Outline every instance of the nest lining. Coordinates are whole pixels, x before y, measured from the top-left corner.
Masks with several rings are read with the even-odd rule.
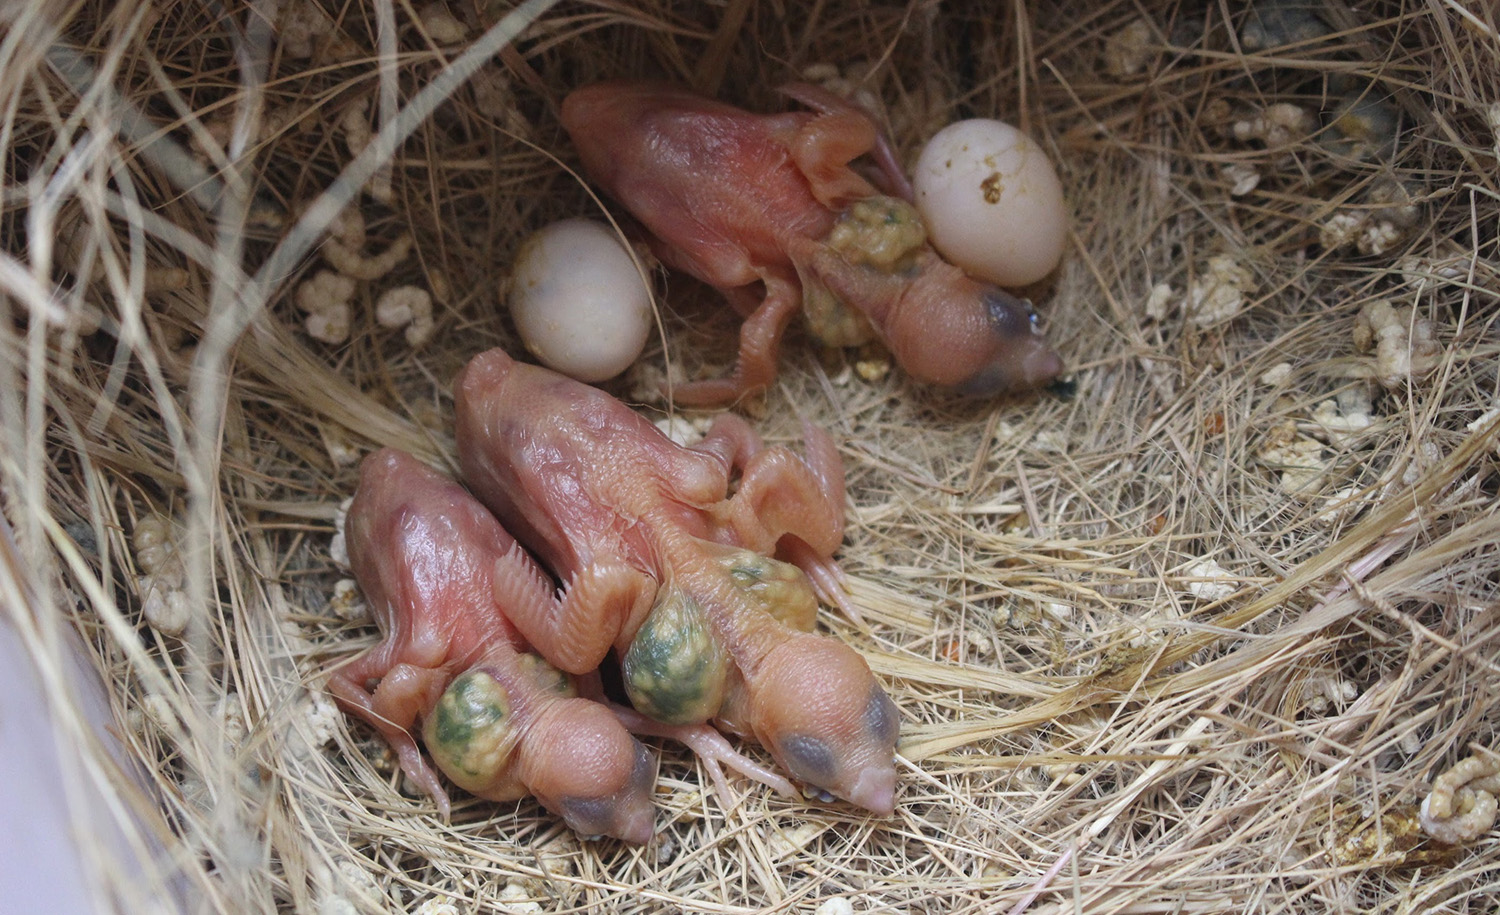
[[[305,56],[269,3],[230,7],[228,22],[198,3],[80,4],[60,16],[34,4],[1,19],[0,96],[6,100],[3,225],[5,505],[16,535],[9,580],[30,593],[6,608],[46,672],[59,670],[53,627],[81,629],[107,686],[127,754],[145,769],[145,792],[112,768],[72,776],[118,789],[145,817],[137,840],[163,869],[112,876],[105,886],[140,906],[173,880],[192,909],[323,911],[709,910],[871,911],[1118,910],[1167,904],[1200,910],[1482,909],[1498,885],[1494,831],[1448,846],[1422,832],[1418,807],[1441,774],[1496,747],[1496,335],[1500,34],[1483,12],[1398,4],[1352,8],[1264,2],[1246,12],[1172,3],[976,11],[835,1],[795,17],[773,5],[559,4],[434,108],[396,150],[367,153],[376,126],[438,79],[504,10],[498,5],[326,7],[326,19],[288,0],[311,25]],[[978,114],[1019,122],[1053,153],[1075,212],[1074,240],[1062,270],[1033,294],[1076,379],[1076,396],[961,403],[908,383],[875,352],[822,352],[794,333],[776,386],[752,416],[770,440],[792,441],[802,415],[833,431],[849,471],[849,532],[841,556],[869,626],[825,615],[823,625],[864,652],[903,712],[900,808],[889,822],[772,797],[749,784],[726,811],[685,752],[662,746],[660,838],[647,849],[580,842],[533,803],[460,802],[450,823],[407,791],[380,740],[331,712],[319,676],[374,641],[372,626],[334,598],[333,522],[355,479],[350,457],[389,443],[451,467],[449,382],[463,362],[488,345],[520,352],[493,296],[518,241],[548,219],[600,210],[576,177],[554,113],[570,86],[631,74],[680,79],[760,111],[781,108],[776,83],[808,76],[875,106],[908,162],[936,124]],[[353,287],[347,341],[310,339],[294,290],[326,265],[321,254],[276,260],[277,245],[322,214],[312,202],[331,186],[361,213],[367,257],[410,235],[411,256]],[[614,392],[639,401],[663,372],[714,372],[733,358],[734,320],[711,292],[678,275],[658,275],[662,337]],[[239,162],[241,219],[183,192],[120,121],[128,103],[173,141]],[[434,335],[418,349],[374,317],[380,294],[405,284],[433,294]],[[180,567],[147,569],[134,535],[154,517],[176,519]],[[1384,361],[1375,336],[1405,332],[1409,358],[1424,325],[1435,347],[1425,368]],[[77,53],[115,93],[88,105],[50,47]],[[96,753],[62,681],[54,682],[59,733]],[[187,620],[177,633],[145,614],[156,591],[180,593]],[[379,56],[382,15],[396,25],[397,57]],[[265,79],[244,74],[259,48]]]

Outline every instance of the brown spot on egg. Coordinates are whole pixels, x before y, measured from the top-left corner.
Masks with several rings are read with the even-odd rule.
[[[985,201],[990,204],[995,204],[999,203],[1003,194],[1003,186],[1002,177],[998,171],[992,173],[981,182],[980,189]]]

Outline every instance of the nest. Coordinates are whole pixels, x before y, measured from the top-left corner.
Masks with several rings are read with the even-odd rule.
[[[829,0],[798,11],[777,3],[392,3],[25,0],[0,12],[0,241],[5,613],[42,681],[77,825],[124,837],[96,848],[96,895],[119,910],[359,912],[582,911],[1482,911],[1494,904],[1500,872],[1493,808],[1500,645],[1496,294],[1500,284],[1500,22],[1485,4],[1388,2],[948,4]],[[897,813],[889,819],[780,798],[741,779],[726,806],[690,754],[660,745],[659,837],[647,848],[579,840],[534,803],[458,802],[450,821],[406,787],[380,739],[332,709],[321,677],[377,639],[335,558],[336,519],[365,451],[392,444],[452,466],[450,380],[469,357],[492,345],[520,352],[496,295],[519,240],[550,219],[601,212],[578,176],[556,110],[570,87],[618,75],[673,78],[758,111],[784,108],[776,84],[814,79],[876,110],[908,163],[934,129],[958,117],[996,116],[1029,130],[1056,160],[1075,216],[1065,264],[1032,295],[1072,373],[1073,393],[966,403],[910,383],[877,351],[822,351],[795,333],[784,347],[782,376],[752,416],[769,440],[793,440],[802,416],[833,431],[848,468],[849,530],[841,557],[866,624],[825,613],[820,625],[861,650],[902,709]],[[732,359],[735,321],[710,289],[659,271],[660,339],[612,390],[660,418],[659,378],[719,371]],[[67,665],[73,636],[105,685],[108,725],[91,729]],[[378,304],[402,286],[427,292],[431,319]]]

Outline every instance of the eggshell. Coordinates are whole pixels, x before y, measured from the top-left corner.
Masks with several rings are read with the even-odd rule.
[[[599,381],[618,375],[640,355],[651,328],[650,294],[635,260],[612,229],[591,220],[576,218],[553,223],[530,235],[517,254],[507,297],[512,316],[526,348],[544,365],[582,381]]]
[[[940,254],[972,276],[1004,286],[1023,286],[1045,277],[1060,262],[1066,242],[1067,216],[1061,185],[1050,160],[1040,146],[1015,127],[994,119],[973,119],[952,123],[932,137],[919,158],[913,179],[916,204],[927,226],[930,241]]]

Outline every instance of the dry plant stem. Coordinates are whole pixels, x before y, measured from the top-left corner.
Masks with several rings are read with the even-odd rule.
[[[489,30],[416,96],[393,121],[383,124],[376,137],[302,216],[247,285],[238,270],[239,257],[229,256],[238,249],[248,205],[241,199],[215,198],[221,206],[233,206],[233,212],[220,212],[220,244],[199,257],[215,279],[209,312],[205,316],[205,342],[196,355],[195,376],[200,379],[221,378],[225,355],[249,324],[258,318],[272,289],[279,284],[283,274],[315,244],[333,220],[357,196],[359,189],[394,153],[396,145],[411,133],[487,59],[553,5],[557,0],[530,0]],[[222,394],[216,394],[209,380],[194,398],[200,409],[193,412],[206,418],[222,407]],[[235,139],[230,153],[242,148],[251,134],[242,114],[256,106],[245,105],[235,128]],[[196,454],[209,454],[217,437],[210,420],[200,432]],[[430,447],[425,441],[418,445],[419,452],[430,455]],[[273,354],[277,348],[267,352],[273,362],[283,361]],[[265,24],[265,17],[253,17],[253,23]],[[191,515],[202,522],[201,508]],[[360,424],[352,423],[351,431],[360,432]],[[169,171],[167,175],[181,177],[184,173]],[[251,94],[254,83],[245,89]]]
[[[287,327],[265,313],[253,318],[246,334],[237,341],[236,358],[269,382],[283,387],[287,396],[317,416],[323,417],[371,441],[402,448],[430,463],[451,465],[452,443],[387,410],[312,353]],[[251,279],[230,265],[217,261],[210,247],[185,234],[178,227],[126,200],[105,196],[104,203],[110,211],[143,228],[146,233],[169,242],[191,260],[208,268],[230,271],[237,281],[248,285]],[[153,389],[162,392],[160,403],[174,441],[179,440],[181,425],[175,418],[175,404],[168,396],[153,349],[142,347],[138,354],[157,383]],[[192,294],[173,296],[173,302],[185,315],[202,324],[208,322],[206,304]],[[136,329],[142,342],[146,338],[136,310],[134,326],[127,322],[125,330]],[[6,262],[0,259],[0,272]]]
[[[1182,660],[1221,638],[1216,632],[1231,632],[1287,601],[1324,576],[1338,572],[1342,565],[1363,559],[1367,562],[1394,544],[1388,541],[1371,553],[1362,553],[1402,526],[1410,512],[1409,505],[1422,506],[1454,481],[1455,476],[1469,467],[1476,456],[1490,449],[1500,429],[1500,415],[1476,430],[1407,492],[1390,498],[1387,503],[1332,546],[1299,565],[1293,573],[1259,597],[1234,610],[1224,612],[1212,621],[1211,633],[1183,636],[1146,664],[1131,664],[1105,681],[1093,678],[1063,688],[1026,708],[988,721],[909,730],[898,747],[903,756],[916,760],[1025,727],[1034,727],[1111,697],[1147,672]],[[1298,620],[1279,629],[1276,642],[1257,643],[1211,664],[1149,682],[1152,694],[1167,696],[1195,689],[1226,675],[1230,669],[1258,662],[1284,640],[1301,638],[1323,629],[1355,611],[1361,602],[1345,597],[1317,605]]]
[[[49,263],[53,220],[64,196],[106,157],[106,135],[97,135],[89,143],[71,147],[50,177],[44,170],[29,177],[30,197],[35,201],[26,216],[36,254],[31,271],[8,256],[0,257],[0,286],[39,319],[30,321],[26,336],[25,384],[17,378],[7,379],[0,416],[6,421],[8,441],[24,443],[18,467],[14,451],[4,450],[3,471],[12,488],[9,494],[27,508],[18,513],[24,524],[19,542],[28,554],[24,567],[12,563],[6,580],[21,589],[17,599],[6,603],[18,622],[29,622],[29,612],[37,612],[50,651],[39,656],[57,657],[57,615],[41,611],[56,605],[55,586],[49,576],[26,574],[22,569],[48,569],[42,551],[46,543],[67,541],[46,510],[46,405],[48,390],[46,364],[47,335],[58,305],[42,281]],[[122,634],[130,629],[101,588],[90,594],[104,619]],[[174,422],[176,416],[169,409],[164,417],[168,431],[180,442],[180,426]],[[145,678],[165,694],[170,684],[159,676]],[[0,359],[8,373],[19,370],[20,364],[10,359]],[[69,687],[58,690],[59,701],[73,693]],[[48,35],[35,46],[49,47],[54,36]],[[140,283],[141,269],[132,270],[133,283]],[[25,391],[24,403],[12,399],[17,391]],[[92,590],[92,575],[83,579]],[[15,544],[6,525],[7,542]],[[136,661],[143,662],[145,657],[137,651]],[[7,553],[8,560],[16,555],[14,548]],[[110,277],[118,285],[118,273]],[[154,665],[145,669],[155,674]]]
[[[1341,582],[1324,594],[1314,611],[1320,610],[1351,590],[1358,591],[1364,579],[1374,570],[1378,568],[1410,542],[1414,533],[1415,516],[1409,516],[1407,520],[1393,528],[1364,556],[1350,563],[1341,573]]]
[[[1197,717],[1182,733],[1180,737],[1161,752],[1161,756],[1154,762],[1128,787],[1070,844],[1044,874],[1040,876],[1027,895],[1010,911],[1010,915],[1021,915],[1074,856],[1109,828],[1116,818],[1124,814],[1137,799],[1160,779],[1168,775],[1177,776],[1180,772],[1174,761],[1191,750],[1202,748],[1206,732],[1216,723],[1213,716]],[[1211,712],[1215,716],[1222,712],[1225,703],[1221,703]]]
[[[231,281],[237,270],[211,269],[208,319],[190,370],[188,413],[190,420],[188,450],[178,459],[187,494],[182,557],[187,576],[187,603],[194,608],[207,608],[215,569],[216,522],[223,516],[222,491],[219,487],[222,423],[228,411],[228,356],[243,328],[259,308],[240,299],[240,288]],[[240,103],[236,107],[227,155],[231,166],[225,173],[227,193],[219,198],[214,223],[214,266],[243,264],[245,229],[250,207],[248,172],[250,165],[241,155],[256,133],[270,39],[270,23],[254,16],[233,46],[240,82]],[[212,652],[205,613],[191,614],[182,637],[190,649],[207,658]],[[212,690],[206,665],[188,671],[188,692],[206,701]],[[227,758],[219,762],[227,770],[231,765]]]
[[[710,96],[717,95],[727,67],[730,49],[739,36],[746,16],[753,4],[751,0],[731,0],[723,10],[718,28],[700,60],[694,86],[698,91]]]
[[[456,57],[403,107],[394,118],[383,124],[368,146],[356,156],[332,183],[307,209],[255,275],[251,299],[261,306],[298,260],[314,246],[341,211],[356,199],[360,189],[394,156],[397,146],[429,118],[437,107],[453,95],[483,64],[511,42],[535,20],[556,4],[557,0],[526,0]]]
[[[1017,463],[1016,468],[1017,485],[1022,495],[1031,527],[1032,537],[1037,540],[1043,540],[1047,539],[1046,527],[1044,523],[1034,494],[1032,490],[1023,465]]]
[[[1022,915],[1041,894],[1051,885],[1053,881],[1067,866],[1081,846],[1083,839],[1076,839],[1036,881],[1029,890],[1009,911],[1009,915]]]
[[[1500,675],[1500,666],[1490,659],[1467,649],[1462,645],[1435,632],[1402,613],[1388,601],[1370,592],[1361,581],[1346,571],[1346,581],[1350,589],[1363,604],[1373,608],[1409,630],[1414,637],[1430,641],[1449,652],[1452,656],[1485,669],[1491,674]]]
[[[244,39],[236,45],[241,86],[229,151],[231,192],[215,198],[216,240],[207,262],[212,280],[202,341],[194,354],[189,399],[190,441],[178,460],[188,498],[184,555],[187,601],[193,607],[207,607],[222,513],[219,452],[227,406],[227,357],[245,329],[260,317],[270,290],[281,281],[280,265],[300,256],[353,194],[333,203],[337,185],[303,219],[262,268],[258,281],[247,287],[237,281],[249,206],[248,183],[238,171],[247,165],[240,154],[254,135],[253,124],[259,110],[263,65],[269,40],[269,23],[262,17],[251,17]],[[462,79],[449,71],[419,94],[400,119],[384,125],[373,144],[347,169],[344,178],[390,160],[399,136],[409,135],[439,101],[459,86]],[[535,0],[491,30],[467,55],[470,72],[485,58],[481,46],[504,44],[551,3]],[[203,615],[191,615],[182,638],[200,658],[213,654]],[[207,698],[212,692],[206,664],[186,670],[188,694]],[[33,324],[30,375],[43,376],[43,321]],[[31,385],[27,413],[34,427],[40,428],[40,401],[45,385]],[[155,155],[174,181],[192,178],[169,153]],[[225,861],[225,876],[248,890],[250,875]],[[23,476],[41,482],[39,452],[31,461],[38,469]],[[228,759],[216,765],[220,772],[236,771]],[[116,124],[141,124],[127,113]],[[230,806],[219,807],[227,817],[234,815]]]
[[[371,142],[297,221],[248,284],[239,281],[238,257],[248,205],[243,195],[214,198],[219,208],[219,242],[202,261],[214,279],[209,311],[204,317],[205,337],[195,356],[194,374],[201,386],[195,388],[193,416],[200,418],[193,467],[213,466],[210,458],[218,435],[212,417],[222,410],[223,396],[218,383],[228,351],[263,310],[268,297],[294,263],[309,251],[336,217],[357,196],[360,188],[394,155],[395,148],[492,55],[555,4],[556,0],[529,0],[490,29],[416,95],[397,117],[384,124]],[[234,162],[252,134],[248,120],[257,105],[240,105],[229,157]],[[255,99],[257,62],[265,60],[263,53],[250,60],[248,51],[241,54],[247,58],[241,72],[246,75],[245,96]],[[202,543],[205,505],[200,504],[189,512],[195,542]],[[249,31],[263,49],[267,19],[253,16]],[[212,471],[189,485],[190,492],[204,492],[203,480],[217,478]],[[183,179],[188,173],[167,169],[168,177]],[[205,568],[197,558],[192,560],[195,569]]]
[[[393,0],[378,0],[374,4],[377,26],[377,41],[379,52],[379,96],[378,119],[382,129],[394,121],[398,113],[397,33]],[[371,177],[369,185],[376,199],[390,198],[392,163],[388,157]],[[394,155],[395,147],[394,143],[390,152]]]
[[[173,185],[184,191],[206,212],[215,212],[224,194],[223,182],[212,174],[135,106],[119,96],[88,60],[67,45],[51,44],[47,51],[47,61],[77,93],[84,104],[96,104],[100,110],[115,115],[118,134],[124,142],[137,148],[139,155],[161,171]],[[137,24],[148,8],[144,5],[138,8],[135,18]]]

